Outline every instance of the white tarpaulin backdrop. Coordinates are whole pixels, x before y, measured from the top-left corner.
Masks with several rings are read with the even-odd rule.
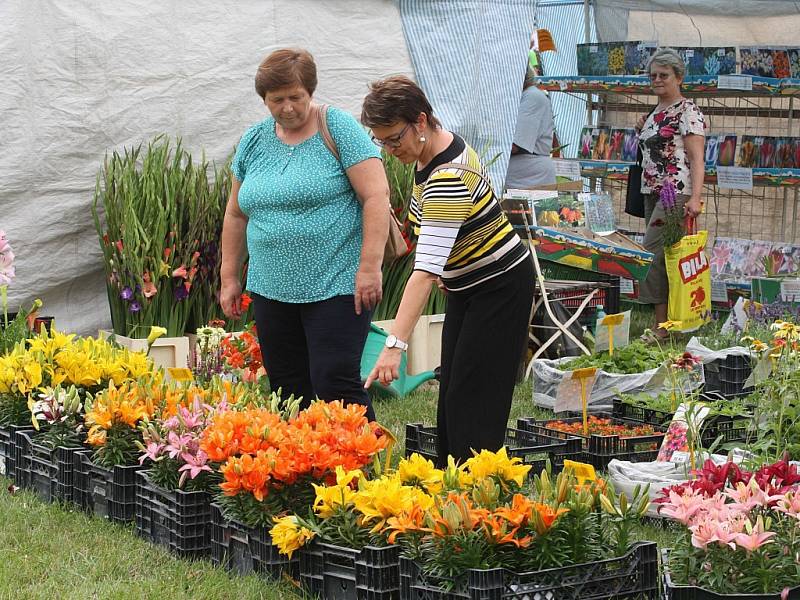
[[[255,0],[232,3],[203,0],[193,2],[132,0],[123,3],[68,0],[3,0],[0,4],[0,228],[6,231],[17,257],[17,277],[8,290],[10,309],[39,296],[45,301],[43,314],[56,315],[58,328],[87,334],[110,324],[99,245],[90,212],[95,180],[106,151],[138,144],[162,132],[182,137],[185,147],[196,154],[205,149],[208,159],[225,160],[249,125],[267,116],[252,81],[259,62],[271,49],[288,46],[306,47],[316,57],[319,73],[318,98],[358,115],[368,82],[391,73],[413,74],[397,6],[390,0]]]

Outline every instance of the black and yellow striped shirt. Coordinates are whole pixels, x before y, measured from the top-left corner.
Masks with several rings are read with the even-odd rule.
[[[472,173],[454,168],[437,170],[437,166],[452,162],[464,164],[486,174],[476,152],[459,137],[455,136],[452,144],[433,159],[425,169],[416,172],[409,216],[418,237],[414,270],[422,270],[441,277],[447,289],[453,291],[465,290],[504,273],[529,257],[528,251],[514,231],[501,209],[492,189],[485,180]]]

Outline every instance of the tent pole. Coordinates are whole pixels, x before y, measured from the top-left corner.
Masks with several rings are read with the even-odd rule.
[[[590,11],[590,4],[591,0],[584,0],[584,43],[591,43]]]

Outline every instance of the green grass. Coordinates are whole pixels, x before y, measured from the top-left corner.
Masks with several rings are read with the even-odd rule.
[[[254,576],[232,576],[204,561],[181,560],[135,536],[132,527],[121,527],[59,505],[46,505],[29,492],[5,493],[0,493],[0,598],[61,599],[149,598],[188,599],[293,599],[303,597],[289,582],[269,583]],[[437,391],[436,386],[424,386],[405,398],[378,400],[375,407],[379,422],[398,436],[398,450],[403,448],[406,422],[435,423]],[[509,423],[513,425],[520,416],[547,417],[551,412],[532,406],[530,380],[516,386]],[[673,532],[655,525],[642,525],[637,537],[669,545]],[[643,323],[648,315],[638,308],[633,323]],[[4,491],[9,481],[0,478]]]

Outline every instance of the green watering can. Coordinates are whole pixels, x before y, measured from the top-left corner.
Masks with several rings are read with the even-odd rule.
[[[369,389],[384,397],[403,397],[411,392],[423,383],[435,377],[434,371],[427,371],[414,375],[408,375],[407,370],[406,354],[402,353],[399,379],[392,382],[388,387],[375,380]],[[379,356],[385,346],[385,341],[388,336],[387,332],[374,324],[370,324],[370,329],[362,355],[360,367],[362,379],[366,379],[376,363]]]

